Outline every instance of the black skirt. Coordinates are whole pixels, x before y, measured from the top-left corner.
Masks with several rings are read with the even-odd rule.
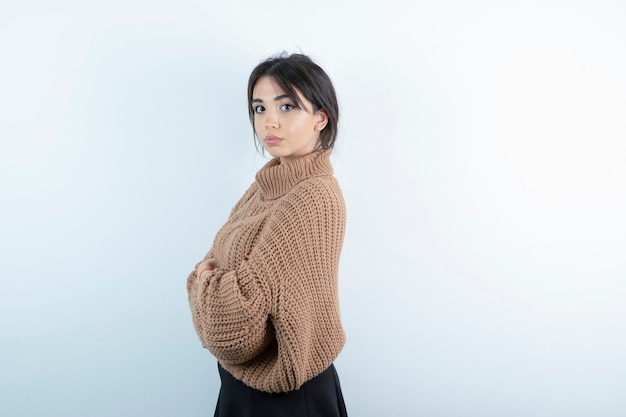
[[[298,390],[275,394],[263,392],[250,387],[234,377],[218,364],[221,381],[221,386],[214,417],[348,417],[337,373],[333,365],[314,378],[304,383]]]

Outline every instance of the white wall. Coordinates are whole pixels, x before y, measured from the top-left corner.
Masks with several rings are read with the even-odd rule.
[[[245,90],[248,73],[263,58],[282,49],[308,53],[328,71],[335,82],[342,106],[341,133],[333,161],[348,204],[349,222],[341,267],[341,302],[348,343],[336,363],[352,417],[411,416],[617,416],[626,414],[626,259],[626,123],[626,8],[621,1],[518,1],[255,2],[139,1],[85,2],[3,1],[0,11],[0,416],[211,416],[219,384],[214,359],[202,349],[193,330],[186,301],[185,278],[208,248],[218,227],[265,160],[255,152],[246,113]]]

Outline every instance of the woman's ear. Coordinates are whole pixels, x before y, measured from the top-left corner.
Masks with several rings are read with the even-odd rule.
[[[325,110],[324,109],[320,109],[316,114],[317,120],[315,126],[315,130],[317,131],[321,131],[324,129],[328,122],[328,116]]]

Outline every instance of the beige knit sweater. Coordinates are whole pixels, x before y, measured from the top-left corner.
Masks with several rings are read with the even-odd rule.
[[[345,343],[345,335],[341,324],[338,299],[338,264],[345,231],[345,204],[329,159],[331,150],[317,151],[284,164],[277,158],[270,160],[256,175],[256,180],[233,209],[228,220],[218,233],[205,259],[214,258],[218,268],[204,274],[199,283],[195,271],[188,276],[187,288],[194,325],[201,342],[231,374],[253,388],[268,392],[284,392],[297,389],[305,382],[326,369],[335,359]]]

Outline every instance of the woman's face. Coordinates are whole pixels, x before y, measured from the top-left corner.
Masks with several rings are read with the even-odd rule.
[[[326,126],[327,118],[324,109],[314,113],[312,103],[302,96],[300,92],[296,91],[305,108],[298,109],[284,91],[267,76],[263,76],[255,84],[252,97],[252,107],[254,111],[254,126],[256,134],[265,150],[273,157],[279,157],[282,164],[295,158],[306,155],[314,150],[318,143],[321,130]]]

